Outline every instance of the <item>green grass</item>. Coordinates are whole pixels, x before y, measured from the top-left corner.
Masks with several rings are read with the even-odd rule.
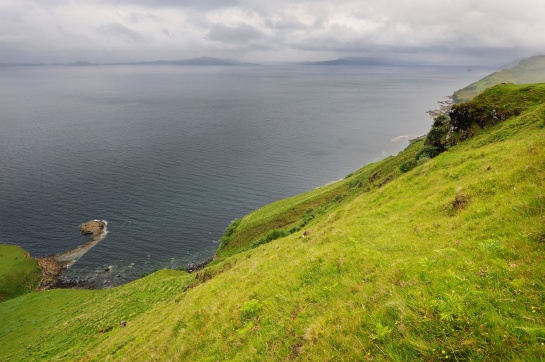
[[[366,166],[361,169],[346,176],[344,180],[323,186],[309,192],[290,198],[278,201],[265,206],[237,220],[228,228],[217,253],[220,258],[232,255],[264,243],[259,243],[260,238],[266,237],[276,231],[284,231],[286,235],[296,233],[300,235],[305,231],[308,223],[318,216],[326,214],[340,204],[347,202],[363,192],[379,189],[402,174],[399,168],[400,164],[407,162],[413,159],[423,146],[423,139],[412,140],[409,147],[395,157],[389,157],[383,160]]]
[[[41,271],[36,259],[32,258],[21,248],[17,246],[1,244],[0,247],[0,302],[32,291],[38,286],[41,281],[42,276]]]
[[[545,82],[545,58],[544,54],[539,56],[535,56],[521,61],[517,65],[494,73],[466,87],[455,92],[453,98],[456,103],[467,102],[475,97],[486,89],[495,85],[503,83],[512,83],[521,84],[541,82]]]
[[[228,247],[213,265],[195,274],[164,270],[118,288],[98,291],[58,290],[23,295],[0,304],[0,360],[55,360],[78,361],[107,360],[252,361],[537,361],[545,359],[545,153],[544,104],[537,100],[504,122],[488,127],[434,158],[404,173],[398,170],[402,163],[414,158],[423,142],[417,142],[398,155],[365,167],[341,181],[286,200],[274,203],[243,217],[229,237]],[[254,241],[276,229],[296,226],[310,207],[319,211],[299,231],[257,246]],[[507,91],[499,102],[509,102],[512,95]],[[501,87],[490,91],[502,93]]]

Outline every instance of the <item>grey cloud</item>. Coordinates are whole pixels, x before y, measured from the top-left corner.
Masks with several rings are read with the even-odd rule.
[[[84,55],[89,58],[109,57],[124,60],[158,54],[165,58],[171,55],[177,58],[210,55],[221,57],[249,57],[241,60],[257,61],[273,59],[296,60],[315,60],[338,56],[364,56],[376,54],[394,54],[412,59],[418,57],[425,61],[429,54],[444,54],[446,60],[462,57],[478,60],[500,58],[505,61],[525,51],[528,55],[545,51],[545,40],[540,34],[545,33],[545,5],[542,0],[519,0],[517,8],[510,2],[463,0],[447,4],[425,0],[393,0],[389,2],[378,0],[338,0],[334,2],[323,0],[278,0],[274,2],[259,0],[30,0],[0,1],[0,62],[16,60],[23,62],[38,59],[37,55],[53,62],[62,58],[72,62]],[[112,47],[112,43],[124,46]]]
[[[241,2],[238,0],[98,0],[102,2],[116,5],[120,4],[125,5],[137,5],[151,8],[162,7],[174,7],[178,8],[182,7],[202,9],[210,9],[230,7],[238,5]]]
[[[207,9],[231,7],[236,6],[240,4],[240,0],[79,0],[78,3],[89,3],[91,4],[96,3],[116,5],[135,5],[150,8],[166,7],[179,8],[190,8]],[[77,1],[71,0],[28,0],[27,2],[35,4],[35,5],[47,8],[52,8],[67,4],[75,3]]]
[[[164,28],[161,29],[162,34],[166,35],[167,37],[172,38],[174,37],[174,34],[173,33],[168,30],[170,29]]]
[[[274,20],[268,19],[265,22],[268,27],[273,29],[280,30],[300,30],[308,27],[298,19],[292,16],[284,17],[278,20]]]
[[[134,24],[145,22],[145,21],[162,22],[164,21],[164,19],[151,13],[144,13],[134,12],[129,15],[128,18],[129,21]]]
[[[98,33],[103,36],[107,37],[114,40],[120,40],[127,43],[142,43],[146,41],[146,40],[140,33],[129,28],[119,23],[110,23],[102,25],[98,28]]]
[[[233,27],[227,26],[220,23],[216,23],[212,25],[212,26],[208,34],[209,39],[216,41],[227,43],[242,43],[261,38],[262,34],[258,30],[251,26],[245,23],[240,23]]]
[[[22,21],[23,21],[23,15],[14,11],[4,11],[0,10],[0,19],[2,19],[2,22],[18,23]]]

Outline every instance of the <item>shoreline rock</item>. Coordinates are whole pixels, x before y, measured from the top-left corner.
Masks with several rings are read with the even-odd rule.
[[[205,268],[205,267],[215,259],[215,255],[203,260],[205,261],[191,263],[187,265],[184,269],[186,272],[191,273],[198,271]]]
[[[439,106],[437,109],[431,110],[430,110],[426,112],[432,120],[441,115],[444,115],[448,113],[452,107],[453,103],[454,105],[454,100],[452,96],[444,96],[442,100],[438,101]]]
[[[62,285],[61,277],[64,271],[68,269],[80,258],[93,247],[102,241],[108,233],[107,228],[108,224],[106,220],[91,220],[80,225],[80,232],[85,235],[91,235],[91,241],[79,246],[76,248],[67,252],[36,258],[42,271],[43,278],[38,290],[45,290]]]
[[[108,224],[106,220],[95,220],[97,219],[85,222],[80,225],[80,230],[81,234],[85,235],[92,234],[91,239],[94,241],[101,239],[107,231],[107,224]]]
[[[44,257],[36,258],[41,269],[43,278],[37,290],[47,290],[57,286],[61,276],[64,271],[68,269],[67,264],[57,261],[54,256],[48,256]]]

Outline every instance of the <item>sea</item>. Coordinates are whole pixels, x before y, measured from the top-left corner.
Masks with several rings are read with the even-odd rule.
[[[109,287],[126,283],[159,269],[177,269],[208,260],[217,251],[219,239],[230,222],[266,204],[307,191],[339,179],[367,164],[397,153],[407,146],[409,139],[426,134],[432,122],[426,111],[436,108],[445,97],[492,72],[491,68],[276,65],[272,66],[4,66],[0,67],[0,243],[20,245],[35,257],[65,252],[91,240],[79,232],[79,224],[92,219],[107,220],[109,233],[106,238],[77,261],[62,277],[66,280],[97,288]]]

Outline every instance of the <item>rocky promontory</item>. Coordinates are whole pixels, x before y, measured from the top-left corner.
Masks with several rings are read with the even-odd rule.
[[[93,247],[103,240],[108,233],[107,228],[108,224],[106,220],[92,220],[82,223],[80,226],[80,232],[85,235],[91,235],[91,241],[88,242],[74,249],[64,253],[37,258],[39,264],[42,270],[43,278],[39,290],[49,289],[58,285],[62,273],[69,268],[82,256]]]
[[[92,234],[91,239],[94,241],[101,239],[105,236],[107,224],[107,220],[94,220],[85,222],[80,225],[80,232],[85,235]]]

